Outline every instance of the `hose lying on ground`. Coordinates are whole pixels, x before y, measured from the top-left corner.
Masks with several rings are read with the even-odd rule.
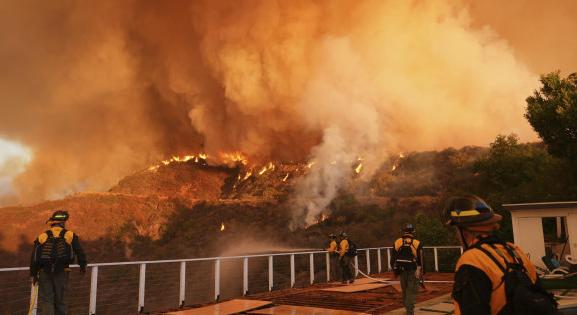
[[[356,269],[355,270],[366,278],[370,279],[376,282],[387,284],[397,284],[401,282],[397,280],[390,281],[374,278],[364,273],[359,269],[356,268],[351,264],[352,267]],[[454,281],[446,280],[425,280],[424,283],[454,283]]]

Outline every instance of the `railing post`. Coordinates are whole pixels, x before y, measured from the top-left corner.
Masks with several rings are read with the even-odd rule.
[[[243,295],[247,295],[248,293],[248,257],[244,257],[243,260]]]
[[[355,274],[355,279],[358,275],[358,270],[359,272],[358,263],[358,256],[354,256],[354,260]]]
[[[218,301],[220,296],[220,267],[221,263],[220,259],[216,259],[215,262],[215,277],[214,281],[215,281],[214,285],[215,289],[215,293],[214,297],[215,301]]]
[[[366,258],[367,270],[367,274],[368,276],[371,272],[370,259],[370,249],[367,249],[366,252]]]
[[[89,315],[94,315],[96,312],[96,304],[97,292],[98,270],[98,266],[95,266],[91,268],[91,276],[90,289],[89,310]]]
[[[381,250],[379,247],[377,250],[377,257],[378,271],[379,275],[382,271],[382,267],[381,254]]]
[[[34,285],[33,283],[31,286],[31,289],[30,306],[31,312],[29,314],[33,315],[37,315],[37,310],[38,306],[37,302],[38,298],[38,291],[39,289],[38,284]]]
[[[310,280],[310,281],[311,286],[314,282],[315,275],[314,264],[314,256],[311,252],[309,255],[309,262]]]
[[[392,270],[391,263],[391,257],[390,248],[387,248],[387,271],[391,271]]]
[[[272,291],[274,284],[274,277],[273,260],[273,256],[269,256],[268,259],[268,273],[269,271],[268,278],[268,283],[269,291]]]
[[[330,282],[331,267],[330,262],[330,255],[327,251],[326,256],[326,274],[327,282]]]
[[[146,274],[146,264],[142,263],[144,264],[140,264],[140,268],[139,287],[138,310],[138,313],[143,313],[144,311],[145,288]]]
[[[293,288],[295,284],[295,259],[294,254],[291,254],[290,257],[290,274],[291,288]]]
[[[184,261],[180,263],[180,281],[179,302],[179,307],[183,307],[185,303],[186,282],[186,261],[185,263]]]
[[[463,255],[463,248],[461,245],[460,250],[461,255]]]
[[[437,272],[439,271],[438,260],[438,251],[437,247],[432,248],[434,249],[434,259],[435,271]]]

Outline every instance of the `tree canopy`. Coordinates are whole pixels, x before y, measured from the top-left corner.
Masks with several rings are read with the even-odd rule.
[[[565,78],[560,77],[560,72],[554,72],[541,76],[542,87],[531,96],[526,99],[527,103],[527,108],[525,116],[533,128],[539,135],[547,146],[548,152],[557,157],[573,160],[577,160],[577,74],[574,73]]]

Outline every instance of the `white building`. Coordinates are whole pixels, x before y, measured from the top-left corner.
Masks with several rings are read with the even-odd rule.
[[[512,204],[503,204],[504,208],[510,212],[512,217],[512,225],[514,237],[514,242],[522,248],[529,256],[532,262],[538,266],[545,267],[541,259],[550,250],[562,260],[567,256],[577,252],[577,201],[571,202],[555,202]],[[547,240],[544,234],[544,227],[543,223],[545,218],[550,218],[551,222],[555,221],[556,233],[556,238]]]

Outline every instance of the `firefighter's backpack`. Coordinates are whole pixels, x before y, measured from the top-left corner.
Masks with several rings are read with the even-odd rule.
[[[527,273],[522,261],[508,245],[504,244],[505,248],[510,256],[514,258],[515,262],[513,263],[506,261],[505,267],[488,251],[480,246],[475,246],[492,259],[495,264],[500,268],[503,273],[502,284],[504,284],[507,303],[500,314],[521,315],[548,315],[559,314],[557,309],[558,304],[555,300],[553,295],[545,290],[537,283],[532,282]],[[496,249],[492,244],[488,244],[495,249]]]
[[[402,244],[397,252],[395,264],[396,268],[403,270],[409,267],[416,267],[416,258],[414,253],[415,249],[413,244],[414,240],[413,238],[402,238]]]
[[[40,245],[40,253],[39,262],[45,272],[62,272],[68,265],[74,261],[74,253],[71,244],[67,243],[65,238],[66,230],[62,229],[58,237],[53,236],[52,230],[45,231],[48,237],[44,243]]]
[[[349,256],[353,257],[358,255],[357,248],[356,244],[349,240],[348,242],[349,244],[348,251],[347,249],[346,255]]]

